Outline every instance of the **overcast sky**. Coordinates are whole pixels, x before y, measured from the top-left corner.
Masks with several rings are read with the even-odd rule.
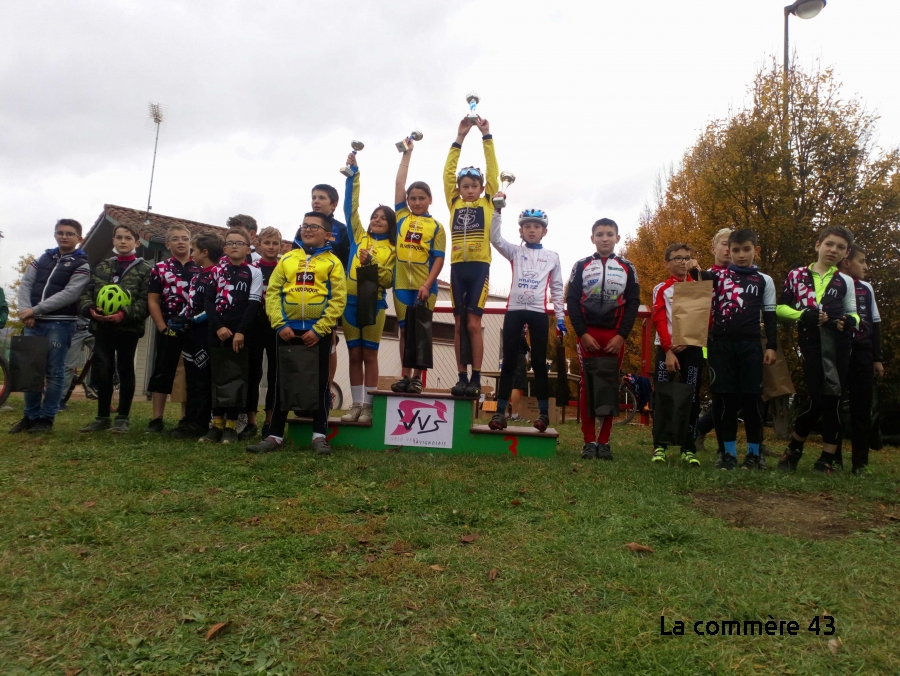
[[[146,110],[149,101],[162,103],[166,116],[160,136],[152,203],[155,212],[221,225],[231,213],[247,213],[290,236],[308,207],[311,185],[328,181],[344,192],[339,171],[353,138],[363,140],[361,210],[364,222],[374,205],[391,202],[398,155],[393,144],[417,126],[425,135],[413,156],[410,180],[427,180],[435,193],[434,215],[446,225],[448,215],[440,184],[443,163],[471,89],[482,95],[479,112],[491,122],[500,166],[519,178],[509,192],[509,212],[541,207],[550,213],[549,247],[560,252],[566,273],[576,259],[590,253],[590,224],[605,215],[630,233],[660,171],[678,161],[707,122],[747,103],[746,89],[759,66],[782,51],[784,0],[636,0],[612,2],[436,2],[427,0],[379,2],[237,1],[105,1],[9,2],[0,15],[0,231],[0,283],[11,284],[16,257],[53,246],[52,229],[57,217],[76,218],[89,228],[106,203],[145,208],[155,132]],[[900,95],[895,83],[900,57],[895,43],[900,11],[898,0],[831,0],[814,20],[791,19],[791,40],[801,64],[833,66],[847,89],[880,114],[881,144],[900,144]],[[462,165],[485,166],[475,131],[463,149]],[[494,262],[491,287],[507,290],[510,273],[506,262]]]

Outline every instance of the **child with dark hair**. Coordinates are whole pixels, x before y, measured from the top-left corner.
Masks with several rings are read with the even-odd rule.
[[[710,386],[714,399],[714,410],[719,412],[719,423],[724,452],[719,462],[720,469],[731,470],[738,466],[736,445],[739,413],[742,409],[748,447],[743,469],[764,469],[760,448],[763,441],[764,427],[762,395],[763,365],[775,363],[777,347],[776,292],[772,279],[753,264],[760,251],[757,234],[749,229],[739,229],[729,234],[730,263],[726,270],[699,271],[699,265],[694,261],[691,267],[694,274],[714,282],[713,319],[708,352]],[[760,321],[765,323],[766,347],[764,353],[760,341]]]
[[[407,309],[419,303],[433,310],[436,304],[438,288],[437,279],[444,265],[446,244],[446,235],[443,226],[428,212],[432,202],[432,191],[426,182],[416,181],[406,187],[409,167],[414,146],[414,140],[407,140],[407,148],[401,157],[395,181],[395,194],[397,226],[396,263],[394,278],[394,305],[400,333],[399,349],[402,364],[405,347]],[[422,370],[405,368],[399,381],[390,386],[394,392],[420,393],[423,389]]]
[[[80,300],[79,309],[82,316],[91,320],[91,329],[95,336],[92,372],[98,387],[98,410],[96,419],[78,431],[88,433],[106,430],[115,433],[128,433],[130,426],[130,411],[136,386],[134,360],[138,342],[145,332],[145,321],[148,315],[148,293],[151,265],[135,255],[138,239],[136,228],[123,224],[114,228],[113,248],[116,255],[98,264]],[[103,315],[96,310],[98,292],[107,285],[117,285],[126,292],[131,301],[128,305],[111,315]],[[116,420],[111,422],[111,404],[116,372],[119,379],[119,398]]]
[[[178,319],[188,302],[188,291],[191,279],[201,270],[191,259],[190,247],[191,233],[185,225],[178,224],[168,227],[165,244],[173,256],[154,265],[151,275],[149,287],[149,313],[157,331],[153,372],[147,388],[152,394],[152,418],[147,428],[147,433],[161,433],[165,429],[163,419],[167,398],[171,393],[185,337],[183,324]]]
[[[672,312],[675,284],[692,281],[688,274],[689,267],[696,264],[692,257],[692,248],[686,243],[672,243],[665,250],[665,262],[670,275],[668,279],[655,286],[652,293],[652,318],[656,331],[656,383],[667,382],[672,374],[680,371],[683,382],[694,387],[689,423],[685,438],[681,444],[681,458],[683,463],[690,467],[698,467],[700,462],[696,455],[696,426],[699,415],[699,394],[702,381],[703,352],[701,347],[672,344]],[[650,460],[654,463],[666,463],[667,445],[654,438],[653,443],[654,451]]]
[[[454,342],[459,378],[450,391],[455,396],[477,397],[481,394],[480,381],[483,353],[482,317],[489,290],[489,279],[491,256],[490,233],[493,210],[492,195],[498,191],[499,171],[488,120],[478,117],[474,124],[465,117],[459,124],[457,137],[448,154],[444,172],[444,191],[451,217],[451,295],[456,326]],[[477,126],[482,135],[486,166],[486,173],[475,167],[466,167],[456,173],[463,141],[473,126]],[[460,353],[461,331],[467,331],[471,347],[472,371],[470,377]]]
[[[209,351],[209,333],[206,309],[206,294],[213,286],[214,271],[218,265],[223,264],[224,242],[219,235],[210,233],[195,236],[192,241],[192,260],[202,270],[192,278],[189,286],[188,303],[181,315],[187,325],[182,355],[184,364],[187,395],[185,416],[170,433],[172,437],[180,439],[196,439],[208,432],[212,406],[211,397],[211,371]]]
[[[386,289],[393,285],[394,268],[396,263],[396,216],[394,210],[382,205],[376,207],[371,216],[368,229],[364,230],[358,212],[360,181],[360,174],[356,156],[351,153],[348,157],[347,163],[352,173],[346,180],[345,215],[352,228],[351,257],[350,267],[347,271],[347,298],[342,324],[349,357],[349,373],[353,404],[341,420],[371,423],[373,395],[366,392],[368,388],[377,388],[379,371],[378,364],[378,351],[384,326],[387,306]],[[361,327],[357,320],[357,285],[360,266],[371,265],[378,265],[378,309],[375,324]]]
[[[549,218],[545,212],[535,209],[528,209],[520,213],[518,218],[519,234],[523,242],[520,246],[503,239],[501,209],[496,209],[493,214],[490,235],[491,243],[503,257],[511,262],[513,275],[502,332],[504,357],[497,395],[497,412],[489,423],[490,429],[501,430],[507,427],[506,410],[511,394],[518,361],[517,356],[523,337],[523,330],[527,325],[531,338],[532,367],[535,375],[535,392],[538,402],[539,414],[533,426],[543,433],[549,425],[549,390],[546,357],[549,332],[546,298],[549,291],[554,308],[558,335],[565,335],[563,285],[559,255],[543,247],[542,240],[547,234]]]
[[[247,341],[250,363],[247,403],[248,424],[238,435],[239,440],[244,441],[255,437],[259,430],[257,423],[259,396],[259,385],[262,379],[264,354],[267,360],[267,388],[265,402],[265,422],[262,427],[262,438],[268,437],[268,426],[274,409],[276,374],[276,336],[264,308],[260,308],[256,315],[253,327]],[[280,231],[272,227],[266,227],[258,235],[260,257],[252,265],[260,269],[263,281],[262,295],[263,303],[269,280],[280,257],[282,238]]]
[[[66,355],[76,329],[79,297],[90,280],[90,268],[86,253],[79,248],[82,238],[82,225],[73,219],[61,219],[55,224],[54,233],[57,247],[50,249],[28,265],[18,290],[18,318],[24,323],[24,335],[45,337],[50,344],[46,363],[44,392],[24,392],[25,409],[23,418],[10,429],[10,433],[40,433],[51,432],[63,393]]]
[[[796,419],[792,437],[778,465],[781,471],[794,471],[802,457],[804,444],[815,423],[821,418],[823,450],[812,470],[831,474],[841,428],[840,395],[845,386],[851,351],[851,331],[859,325],[854,281],[837,269],[853,243],[853,233],[841,226],[828,226],[820,232],[816,245],[817,261],[813,264],[791,270],[786,279],[777,308],[777,317],[798,323],[798,339],[809,398],[809,402]]]
[[[247,261],[250,247],[250,235],[244,228],[230,228],[225,237],[225,254],[229,260],[214,267],[211,280],[205,294],[205,306],[211,345],[219,344],[236,352],[246,350],[246,335],[251,328],[261,303],[262,285],[262,274],[259,268],[250,266]],[[238,415],[246,406],[220,407],[213,401],[213,426],[200,441],[228,444],[237,442],[236,426]]]
[[[331,399],[329,395],[329,358],[331,351],[331,334],[343,312],[346,302],[345,272],[340,262],[332,252],[329,237],[332,221],[330,215],[318,212],[308,212],[304,217],[294,242],[299,246],[283,256],[270,277],[266,298],[266,311],[281,345],[295,345],[318,346],[318,400],[313,422],[312,448],[318,455],[329,455],[332,450],[326,439],[328,416]],[[288,412],[282,409],[280,391],[276,385],[276,398],[268,436],[256,444],[245,447],[248,453],[265,453],[281,450]]]
[[[584,358],[601,357],[617,358],[620,369],[624,354],[625,342],[632,329],[640,307],[640,290],[636,270],[631,262],[615,254],[615,248],[620,240],[617,223],[611,219],[601,218],[592,225],[591,243],[597,248],[595,253],[579,261],[573,266],[566,295],[567,308],[572,326],[578,337],[578,353],[581,376],[579,404],[584,444],[581,458],[613,460],[609,443],[613,419],[611,415],[597,418],[588,410]]]
[[[852,331],[852,345],[847,382],[847,392],[849,399],[852,452],[852,470],[853,474],[868,473],[869,437],[875,378],[882,378],[884,373],[881,333],[881,320],[872,285],[865,281],[868,272],[867,253],[862,247],[854,243],[850,247],[848,256],[840,263],[841,272],[853,278],[857,311],[861,323]]]

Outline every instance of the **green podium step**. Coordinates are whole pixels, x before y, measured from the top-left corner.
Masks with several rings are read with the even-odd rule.
[[[502,431],[492,431],[485,425],[473,425],[476,409],[476,399],[460,398],[442,393],[407,394],[376,390],[373,393],[373,420],[372,425],[341,421],[338,417],[329,418],[327,438],[333,447],[353,447],[361,449],[380,451],[399,448],[406,451],[427,451],[454,454],[498,455],[548,458],[555,456],[558,433],[551,428],[542,433],[530,427],[510,427]],[[287,438],[299,445],[309,445],[312,433],[312,418],[294,418],[288,420]]]

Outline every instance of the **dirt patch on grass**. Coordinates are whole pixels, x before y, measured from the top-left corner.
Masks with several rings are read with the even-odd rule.
[[[699,493],[693,495],[695,506],[704,514],[720,518],[738,528],[757,528],[771,533],[814,540],[834,539],[877,526],[881,520],[870,507],[854,504],[845,498],[838,498],[829,494],[798,494],[762,493],[751,491],[737,491],[728,493]]]

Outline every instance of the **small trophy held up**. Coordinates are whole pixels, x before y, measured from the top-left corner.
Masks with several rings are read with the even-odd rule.
[[[467,95],[466,99],[469,104],[470,109],[467,118],[471,126],[472,125],[476,124],[478,117],[476,110],[476,105],[480,102],[480,98],[477,93],[473,92]]]
[[[501,184],[501,192],[505,193],[510,185],[515,182],[516,178],[512,172],[506,171],[501,171],[500,176]],[[506,207],[506,198],[496,194],[492,199],[493,204],[496,209],[501,209]]]
[[[408,151],[410,148],[409,141],[415,141],[417,142],[423,139],[423,133],[418,130],[414,130],[407,138],[400,141],[394,144],[398,151],[402,153]]]
[[[355,140],[351,142],[352,152],[354,156],[360,151],[364,148],[364,143],[360,141]],[[351,177],[353,174],[353,172],[348,164],[339,170],[341,174],[347,177]]]

